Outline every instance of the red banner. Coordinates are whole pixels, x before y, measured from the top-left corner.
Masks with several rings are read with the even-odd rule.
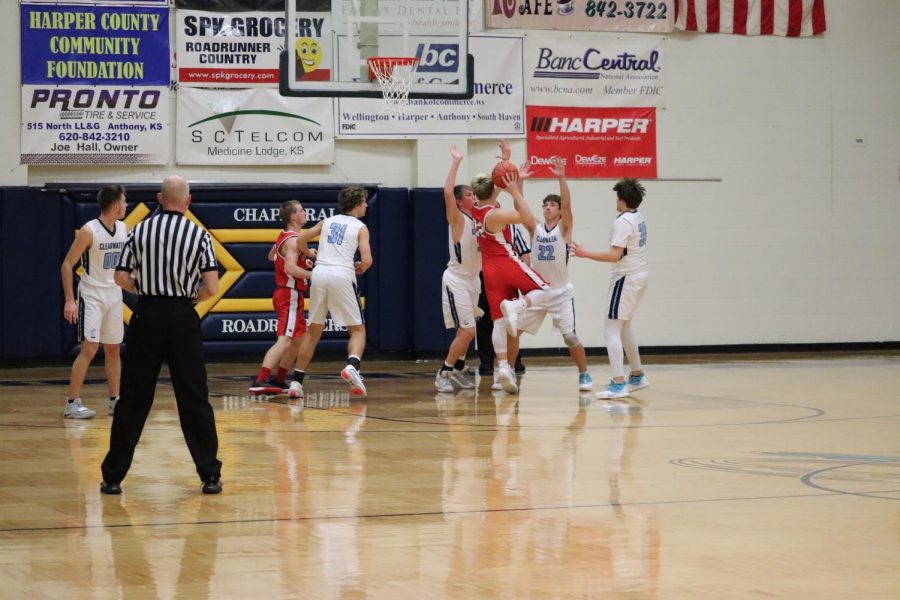
[[[534,178],[552,178],[549,168],[550,161],[555,155],[565,160],[567,177],[584,179],[632,177],[646,179],[657,178],[656,135],[656,108],[625,108],[526,106],[526,121],[528,125],[528,159],[531,164]]]

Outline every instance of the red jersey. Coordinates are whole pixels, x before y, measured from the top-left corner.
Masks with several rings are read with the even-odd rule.
[[[476,223],[476,234],[483,261],[498,258],[518,258],[512,246],[512,234],[510,226],[504,226],[500,232],[494,233],[488,232],[485,226],[485,220],[490,212],[499,207],[492,205],[472,206],[471,215]]]
[[[289,240],[293,240],[298,237],[298,233],[293,231],[282,231],[274,244],[276,252],[274,264],[275,282],[276,287],[281,287],[291,289],[296,289],[300,291],[304,291],[308,288],[306,279],[296,279],[285,272],[285,259],[280,251],[284,243]],[[302,256],[298,256],[297,264],[301,265]]]

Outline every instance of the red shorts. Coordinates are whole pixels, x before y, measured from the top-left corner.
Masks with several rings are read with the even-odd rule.
[[[302,336],[306,330],[306,321],[304,317],[304,293],[292,288],[278,287],[273,294],[273,303],[278,319],[276,337],[286,336],[294,338]]]
[[[496,257],[483,260],[482,270],[485,283],[485,291],[489,307],[491,320],[496,320],[503,317],[500,307],[501,301],[518,298],[517,291],[525,294],[536,289],[548,289],[550,285],[533,270],[519,259],[510,257]]]

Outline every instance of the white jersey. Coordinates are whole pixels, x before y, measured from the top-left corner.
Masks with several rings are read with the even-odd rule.
[[[113,231],[108,230],[104,224],[97,218],[86,223],[92,234],[93,240],[90,247],[84,253],[81,258],[81,264],[84,272],[81,278],[81,284],[97,288],[117,288],[114,278],[115,271],[121,253],[127,239],[127,228],[124,222],[117,220]]]
[[[621,213],[614,222],[610,235],[610,245],[625,248],[622,258],[611,266],[611,275],[629,275],[639,273],[647,270],[646,250],[647,230],[644,217],[636,210]]]
[[[449,260],[447,266],[452,273],[468,278],[477,277],[481,270],[481,260],[480,249],[478,245],[474,219],[463,213],[464,221],[462,232],[459,242],[454,242],[452,234],[452,227],[448,227]]]
[[[359,232],[364,225],[358,218],[344,214],[326,218],[323,223],[317,253],[316,266],[341,267],[354,271],[354,258],[358,248]]]
[[[568,261],[568,245],[563,234],[560,220],[556,226],[548,231],[544,223],[538,223],[535,229],[532,246],[532,268],[554,288],[569,283],[569,277],[567,265]]]

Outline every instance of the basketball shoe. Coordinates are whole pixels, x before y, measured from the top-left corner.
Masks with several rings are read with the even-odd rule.
[[[524,311],[526,307],[525,303],[520,299],[514,300],[503,300],[500,304],[500,309],[506,321],[507,331],[510,336],[516,337],[518,328],[518,321],[519,317]]]
[[[629,375],[627,382],[627,391],[631,393],[651,386],[643,371],[638,375]]]
[[[64,418],[85,419],[93,418],[97,412],[93,410],[83,406],[80,397],[72,399],[66,398],[66,402],[64,410]]]
[[[367,397],[367,391],[362,377],[356,368],[352,365],[348,364],[341,372],[341,377],[351,386],[351,392],[354,396],[363,397]]]
[[[451,382],[455,388],[462,389],[471,389],[475,388],[475,373],[469,368],[467,367],[462,370],[454,370],[450,372],[449,377]]]
[[[288,390],[288,394],[290,398],[295,399],[300,399],[304,397],[304,394],[302,384],[298,381],[295,380],[290,382]]]
[[[626,382],[618,383],[611,379],[606,389],[596,393],[594,397],[607,399],[616,398],[623,398],[629,395]]]
[[[502,367],[497,370],[497,380],[500,384],[502,389],[509,394],[515,394],[519,391],[515,375],[512,369],[508,367]]]
[[[587,391],[592,389],[593,387],[592,379],[589,373],[585,372],[579,374],[579,391]]]
[[[273,376],[270,376],[268,380],[256,380],[249,388],[249,393],[256,395],[278,395],[284,393],[284,388],[283,383],[277,382]]]
[[[116,396],[109,399],[108,404],[108,416],[114,416],[115,407],[119,400],[119,396]]]
[[[434,383],[437,391],[441,393],[452,393],[454,390],[451,373],[450,371],[441,370],[436,374]]]

